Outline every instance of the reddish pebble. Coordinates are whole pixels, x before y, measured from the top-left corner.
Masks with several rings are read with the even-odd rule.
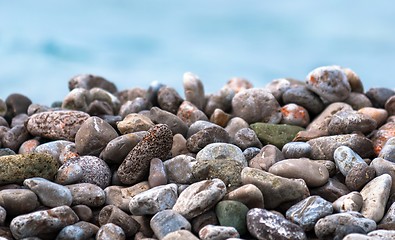
[[[310,119],[308,111],[303,107],[293,103],[292,103],[284,105],[281,109],[281,112],[283,117],[281,123],[285,124],[294,125],[298,126],[305,127],[310,123]]]
[[[385,144],[391,137],[395,137],[395,122],[388,122],[385,124],[376,131],[371,140],[372,140],[375,153],[378,155]]]
[[[29,153],[33,153],[35,149],[41,143],[36,139],[31,139],[26,141],[20,146],[19,151],[18,153],[21,154]]]

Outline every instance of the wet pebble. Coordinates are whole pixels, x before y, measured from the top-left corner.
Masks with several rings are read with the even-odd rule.
[[[65,186],[71,191],[73,202],[72,200],[72,205],[85,205],[89,207],[99,207],[104,205],[105,201],[105,192],[99,186],[89,183],[80,183],[76,184],[73,184]]]
[[[191,229],[191,225],[187,219],[186,219],[180,214],[175,211],[168,209],[170,210],[164,210],[157,213],[151,218],[150,225],[155,235],[158,239],[162,239],[167,235],[173,232],[181,230],[185,230],[190,231]]]
[[[106,206],[100,210],[99,216],[98,218],[100,226],[102,226],[109,223],[112,223],[122,228],[126,236],[126,237],[130,237],[136,234],[140,227],[140,224],[129,215],[117,207],[113,205],[108,205]]]
[[[6,211],[8,216],[17,216],[23,214],[29,213],[36,209],[40,204],[38,200],[37,195],[32,191],[28,189],[5,189],[0,191],[0,204]]]
[[[237,238],[240,236],[236,229],[233,227],[219,226],[209,225],[204,226],[199,232],[199,238],[202,240],[216,240],[220,239]]]
[[[302,127],[306,127],[310,122],[310,117],[308,111],[303,107],[293,103],[290,103],[283,106],[282,105],[281,111],[282,115],[282,119],[280,123],[285,124],[294,125]]]
[[[283,146],[282,151],[283,154],[286,159],[293,158],[304,158],[302,157],[309,158],[310,156],[311,150],[311,146],[308,144],[304,142],[290,142],[288,143],[287,143]]]
[[[115,224],[111,223],[107,223],[107,224],[102,225],[98,231],[96,236],[96,240],[125,240],[126,238],[125,234],[122,228]]]
[[[285,159],[285,158],[283,154],[276,146],[269,144],[264,146],[256,156],[251,159],[249,163],[249,167],[255,168],[257,169],[261,169],[265,171],[268,171],[271,166],[277,162],[278,162]]]
[[[334,201],[332,205],[335,212],[348,212],[350,211],[359,212],[361,208],[363,203],[363,199],[361,194],[358,191],[354,191],[342,196],[335,201]]]

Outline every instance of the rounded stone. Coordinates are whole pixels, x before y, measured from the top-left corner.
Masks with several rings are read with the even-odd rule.
[[[246,205],[249,209],[254,208],[264,208],[264,198],[262,193],[259,188],[252,184],[246,184],[230,192],[224,196],[224,200],[230,200],[237,201]]]
[[[259,154],[260,150],[260,148],[252,147],[248,147],[250,148],[246,148],[243,152],[243,156],[244,155],[247,161],[248,162],[257,155]]]
[[[244,235],[247,231],[246,218],[247,213],[249,210],[247,206],[240,202],[236,201],[228,200],[223,200],[225,201],[221,201],[216,205],[215,210],[218,220],[221,226],[225,226],[234,227],[240,235]]]
[[[54,159],[51,155],[42,153],[31,153],[29,154],[22,154],[3,156],[0,157],[0,185],[10,183],[22,183],[25,179],[33,177],[40,177],[48,179],[53,180],[59,166],[58,162]]]
[[[313,70],[307,75],[306,80],[306,87],[320,96],[322,100],[326,103],[340,102],[348,98],[351,91],[351,87],[348,81],[345,73],[339,67],[335,66],[325,66],[323,67],[319,67]]]
[[[230,88],[226,86],[224,86],[217,92],[213,94],[206,96],[207,101],[205,106],[204,111],[206,115],[211,117],[214,112],[216,109],[220,109],[224,111],[225,112],[229,112],[231,109],[231,101],[235,94],[235,91]]]
[[[92,212],[91,208],[85,205],[76,205],[72,207],[72,209],[77,215],[81,222],[82,221],[90,222],[93,216],[93,212]]]
[[[99,229],[99,227],[91,223],[82,221],[80,221],[72,225],[69,225],[62,229],[59,233],[56,238],[56,240],[71,239],[75,239],[79,240],[88,239],[95,236],[97,232]]]
[[[357,111],[368,116],[376,121],[378,127],[382,126],[386,121],[388,117],[388,112],[384,109],[369,107],[365,107],[360,109]]]
[[[218,125],[222,127],[225,127],[231,118],[231,115],[223,111],[222,109],[216,108],[212,114],[211,114],[210,118],[210,122],[211,122]]]
[[[172,232],[166,235],[162,240],[182,240],[186,239],[191,240],[199,240],[199,238],[198,238],[189,231],[187,230],[179,230]]]
[[[240,236],[236,229],[232,227],[222,226],[206,225],[206,226],[202,228],[199,232],[199,238],[202,240],[206,240],[225,239],[236,238],[240,237]]]
[[[264,146],[256,156],[251,159],[249,163],[249,167],[255,168],[257,169],[261,169],[265,171],[268,171],[271,166],[275,163],[277,162],[285,159],[282,152],[275,146],[269,144]]]
[[[171,210],[164,210],[157,213],[152,217],[150,221],[150,225],[155,235],[158,239],[162,239],[167,235],[173,232],[180,230],[186,230],[190,231],[191,229],[191,225],[187,219],[186,219],[180,214],[175,211]]]
[[[337,199],[349,193],[350,193],[350,191],[345,184],[344,184],[335,178],[329,178],[327,183],[321,187],[313,188],[310,189],[310,194],[313,195],[318,195],[328,201],[333,202]]]
[[[224,87],[227,87],[231,89],[235,92],[237,93],[243,90],[253,88],[253,84],[248,80],[244,78],[238,77],[233,77],[228,81]]]
[[[274,145],[280,149],[287,143],[292,141],[295,137],[298,132],[305,130],[302,127],[283,124],[272,124],[260,122],[249,125],[255,132],[261,142],[265,144],[270,144]]]
[[[173,137],[173,142],[171,152],[171,156],[176,156],[186,154],[190,153],[186,146],[186,140],[183,135],[179,134],[175,134]]]
[[[332,204],[334,211],[339,212],[347,212],[352,211],[359,212],[361,208],[363,203],[363,199],[361,194],[356,191],[354,191],[342,196],[335,201]]]
[[[285,124],[294,125],[302,127],[306,127],[310,122],[310,117],[308,111],[303,107],[293,103],[290,103],[283,106],[282,105],[281,111],[282,115],[282,119],[280,123]]]
[[[395,95],[395,91],[388,88],[384,88],[381,87],[377,88],[370,88],[365,94],[371,101],[373,105],[373,107],[381,108],[384,109],[386,101],[392,96]]]
[[[113,205],[108,205],[106,206],[100,210],[99,217],[99,224],[102,226],[106,224],[111,223],[115,224],[122,228],[126,236],[126,237],[130,237],[136,234],[140,228],[140,224],[129,215],[117,207]]]
[[[378,156],[379,157],[392,162],[395,162],[395,137],[392,137],[388,139],[384,146],[381,150]]]
[[[360,113],[356,111],[349,111],[340,111],[334,114],[328,126],[328,130],[329,134],[333,135],[340,134],[347,134],[355,132],[362,132],[363,134],[367,134],[371,132],[376,129],[377,125],[376,121],[367,115]]]
[[[1,206],[0,207],[0,226],[3,226],[5,222],[7,216],[7,212],[6,209]]]
[[[192,172],[193,172],[193,167],[196,163],[196,159],[192,157],[185,155],[178,155],[173,158],[168,160],[164,162],[164,165],[166,169],[167,175],[169,182],[171,182],[179,184],[189,184],[195,182],[195,179]]]
[[[64,140],[54,140],[56,141],[52,141],[38,145],[34,150],[34,152],[39,153],[44,153],[52,155],[54,159],[55,159],[59,162],[61,162],[60,159],[60,155],[63,150],[69,145],[75,145],[73,142]]]
[[[151,161],[150,166],[148,181],[151,188],[154,187],[167,184],[167,176],[164,165],[161,159],[157,158],[153,158]]]
[[[150,188],[148,183],[147,181],[143,181],[143,182],[138,183],[130,187],[115,186],[111,186],[107,187],[104,191],[106,195],[106,204],[108,205],[112,205],[116,206],[121,209],[121,210],[129,213],[130,212],[129,208],[129,204],[131,199],[138,194],[147,190]]]
[[[277,79],[274,79],[268,83],[265,87],[267,89],[271,92],[278,102],[281,103],[281,100],[284,93],[286,91],[292,87],[293,87],[292,84],[290,80],[286,78],[281,78]]]
[[[245,128],[241,129],[235,134],[234,139],[234,143],[243,150],[247,149],[245,148],[253,147],[262,148],[263,145],[262,144],[258,138],[256,134],[252,129],[248,128]]]
[[[19,125],[10,129],[3,134],[1,141],[2,146],[6,148],[10,148],[16,152],[18,152],[18,150],[23,143],[29,139],[29,133],[24,125]]]
[[[179,107],[183,101],[182,97],[181,97],[175,89],[170,87],[165,86],[165,87],[160,88],[158,92],[158,104],[160,108],[171,113],[176,114],[178,110]]]
[[[154,126],[154,124],[151,120],[151,119],[141,114],[134,113],[130,113],[121,121],[117,122],[117,127],[121,134],[134,133],[132,132],[146,131],[150,129],[150,128]]]
[[[345,176],[347,176],[350,171],[353,167],[354,166],[359,163],[364,165],[367,166],[367,165],[363,159],[349,147],[347,146],[339,146],[334,152],[334,153],[333,157],[336,164],[341,173]]]
[[[70,190],[66,187],[52,182],[43,178],[30,178],[24,180],[23,184],[35,193],[39,198],[41,203],[46,206],[51,208],[60,206],[65,205],[70,206],[72,202],[72,196]]]
[[[225,129],[229,134],[232,139],[233,139],[238,131],[244,128],[249,128],[249,124],[242,118],[238,117],[232,117],[228,122],[225,128]]]
[[[368,107],[372,107],[373,106],[369,98],[364,94],[363,93],[351,92],[349,96],[344,102],[350,105],[354,110],[358,110],[362,108]]]
[[[345,179],[345,183],[348,188],[352,191],[358,191],[362,189],[365,185],[373,179],[375,178],[376,174],[376,172],[374,168],[370,166],[368,166],[364,163],[355,163],[349,171]]]
[[[119,136],[118,135],[114,128],[108,123],[98,117],[90,117],[83,123],[77,132],[75,138],[75,144],[77,152],[81,155],[86,155],[99,156],[100,152],[106,147],[107,143],[114,139]]]
[[[85,205],[89,207],[99,207],[104,205],[106,200],[105,193],[99,186],[89,183],[80,183],[76,184],[68,185],[66,187],[69,189],[72,195],[72,200],[73,198],[72,204],[73,206],[78,205]]]
[[[215,126],[208,127],[201,130],[189,137],[186,144],[187,148],[190,152],[197,153],[205,147],[210,144],[215,143],[229,143],[230,141],[230,137],[229,135],[224,128],[214,125]]]
[[[12,128],[19,125],[25,125],[25,124],[29,117],[26,113],[21,113],[17,115],[12,118],[10,126]]]
[[[91,74],[80,74],[76,76],[75,76],[69,80],[68,84],[69,90],[73,90],[75,88],[83,88],[88,90],[94,88],[101,88],[112,93],[116,93],[117,89],[115,84],[100,76]]]
[[[392,96],[386,101],[385,106],[384,106],[389,115],[390,116],[391,116],[395,115],[395,95],[393,96]]]
[[[363,83],[362,82],[360,78],[353,70],[349,68],[341,67],[341,68],[344,72],[351,87],[352,92],[363,93],[364,91]]]
[[[22,154],[33,153],[36,147],[40,145],[40,142],[36,139],[32,139],[28,140],[23,143],[22,144],[19,149],[18,154]]]
[[[209,210],[204,213],[203,213],[192,219],[191,223],[192,225],[193,233],[198,234],[200,230],[204,227],[208,225],[219,225],[219,223],[216,214],[214,210]]]
[[[290,142],[288,143],[287,143],[283,146],[282,151],[283,154],[286,159],[293,158],[304,158],[302,157],[309,158],[310,156],[311,150],[311,146],[308,144],[304,142]]]
[[[127,116],[128,114],[137,113],[138,113],[144,110],[148,110],[152,107],[152,103],[147,100],[146,98],[138,97],[130,101],[127,101],[121,105],[119,112],[119,115],[123,118]]]
[[[374,151],[378,156],[380,153],[385,144],[390,138],[395,137],[395,122],[393,121],[388,121],[388,122],[381,126],[378,130],[374,132],[371,138],[371,140],[373,144]]]
[[[29,213],[36,209],[40,204],[38,200],[37,195],[32,191],[28,189],[5,189],[0,191],[0,205],[5,209],[8,216],[17,216],[23,214]]]
[[[307,239],[305,233],[301,227],[296,224],[291,222],[283,217],[277,214],[275,214],[265,209],[253,208],[248,211],[246,221],[247,219],[247,226],[250,234],[256,238],[260,240],[269,239],[283,239],[281,240],[290,239]]]
[[[298,87],[293,87],[285,91],[282,97],[284,104],[288,104],[293,103],[305,108],[309,112],[311,116],[315,116],[319,114],[324,110],[325,106],[320,98],[313,92],[307,89],[306,86],[296,86]]]
[[[10,119],[11,119],[15,116],[21,113],[27,113],[27,110],[30,104],[32,104],[32,102],[27,96],[17,93],[13,93],[15,94],[11,94],[6,98],[5,102],[6,106],[6,117]]]
[[[233,115],[243,118],[248,124],[259,122],[271,123],[275,124],[280,122],[282,117],[280,105],[270,91],[262,88],[255,88],[251,89],[247,89],[239,92],[233,97],[232,102]]]
[[[242,164],[242,166],[247,166],[247,162],[245,158],[243,153],[240,148],[234,145],[226,143],[213,143],[206,146],[201,150],[197,153],[196,158],[197,161],[208,160],[213,160],[217,159],[226,160],[231,160],[236,161]]]
[[[188,129],[188,128],[187,124],[183,121],[176,115],[172,113],[168,112],[157,107],[152,107],[150,110],[150,117],[152,121],[156,123],[160,123],[168,125],[174,135],[176,134],[180,134],[184,136],[186,136]]]
[[[173,139],[172,133],[168,126],[163,124],[158,124],[150,129],[147,134],[129,153],[121,164],[118,169],[118,176],[120,181],[124,184],[131,185],[140,181],[148,174],[149,170],[149,166],[151,159],[156,158],[162,158],[166,157],[169,153],[172,147],[172,143]]]
[[[298,178],[303,179],[308,187],[317,187],[322,186],[328,182],[329,177],[329,173],[324,165],[317,163],[313,160],[305,158],[299,158],[295,159],[286,159],[278,162],[273,165],[269,168],[269,172],[278,176],[289,178]]]
[[[188,127],[192,125],[195,122],[199,120],[208,121],[208,118],[203,111],[202,111],[192,103],[188,101],[184,101],[179,107],[177,114],[177,118],[178,116]]]
[[[393,180],[394,178],[395,180],[395,163],[381,158],[375,158],[370,164],[370,166],[374,168],[376,173],[376,176],[379,176],[385,174],[389,174]],[[391,193],[394,193],[395,191],[395,181],[393,181],[392,184],[391,189]]]
[[[190,72],[186,72],[183,76],[183,81],[184,93],[187,101],[191,102],[193,104],[199,109],[204,110],[205,100],[204,88],[203,84],[198,76]]]
[[[56,176],[55,182],[64,185],[72,184],[80,182],[83,177],[84,171],[81,166],[77,163],[67,163],[59,168],[58,172]]]
[[[96,240],[125,240],[126,238],[125,234],[122,228],[112,223],[108,223],[101,226],[96,235]]]

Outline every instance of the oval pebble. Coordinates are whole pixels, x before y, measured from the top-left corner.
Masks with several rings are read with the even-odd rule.
[[[182,134],[180,135],[186,136],[187,132],[188,132],[188,128],[187,124],[183,121],[176,115],[172,113],[168,112],[157,107],[152,107],[150,110],[150,117],[152,121],[158,124],[160,123],[162,124],[166,124],[171,130],[174,136],[176,134]]]
[[[150,225],[155,235],[158,239],[162,239],[167,235],[173,232],[180,230],[186,230],[190,231],[191,229],[191,225],[187,219],[186,219],[180,214],[174,211],[169,209],[170,210],[164,210],[157,213],[152,217],[150,221]]]
[[[290,103],[283,106],[282,105],[281,111],[282,115],[282,119],[280,123],[285,124],[294,125],[302,127],[306,127],[310,122],[310,117],[308,111],[303,107],[293,103]]]
[[[184,93],[187,101],[191,102],[193,104],[199,109],[204,110],[205,100],[204,88],[203,84],[198,76],[190,72],[187,72],[183,74],[183,81]]]
[[[69,239],[81,240],[88,239],[96,235],[97,231],[98,231],[99,227],[91,223],[82,221],[80,221],[72,225],[69,225],[62,229],[59,233],[56,238],[56,240]]]
[[[363,199],[361,194],[356,191],[354,191],[342,196],[335,201],[332,204],[334,211],[339,212],[347,212],[352,211],[359,212],[361,208],[363,203]]]
[[[105,193],[99,186],[89,183],[79,183],[77,184],[68,185],[66,186],[70,191],[71,193],[73,198],[72,205],[85,205],[89,207],[99,207],[104,205],[105,201]]]
[[[302,157],[309,158],[312,150],[311,151],[311,147],[308,143],[302,142],[290,142],[288,143],[287,143],[283,146],[282,151],[283,154],[286,159],[295,158],[304,158]]]
[[[247,162],[245,158],[243,153],[240,148],[234,145],[226,143],[213,143],[206,146],[201,150],[197,153],[196,158],[197,161],[212,160],[220,159],[221,160],[225,160],[236,161],[242,164],[243,167],[247,166]]]
[[[122,228],[112,223],[109,223],[102,225],[98,231],[96,236],[96,240],[125,240],[126,238],[125,234]]]
[[[188,101],[183,101],[183,102],[179,107],[177,114],[177,117],[181,119],[188,127],[192,125],[195,121],[201,120],[208,121],[208,118],[203,111],[199,110],[199,108],[192,103]]]
[[[362,132],[363,134],[367,134],[375,130],[377,126],[377,122],[369,116],[356,111],[350,111],[344,110],[346,111],[340,111],[334,114],[331,119],[328,126],[328,131],[330,135],[345,134],[356,132]]]
[[[249,210],[247,206],[242,203],[237,201],[227,200],[223,200],[216,204],[215,211],[219,222],[221,226],[223,226],[234,227],[240,235],[244,235],[247,231],[246,218],[247,213]]]
[[[185,155],[178,155],[171,159],[165,161],[164,164],[169,182],[180,184],[190,184],[194,182],[195,182],[195,178],[193,175],[193,166],[197,163],[195,158]]]
[[[334,152],[334,153],[333,157],[340,172],[345,176],[349,173],[350,169],[355,165],[359,163],[367,165],[363,159],[349,147],[345,146],[339,146]]]
[[[242,186],[232,191],[231,191],[224,196],[224,200],[232,200],[237,201],[244,204],[249,208],[264,208],[264,198],[262,192],[255,185],[251,184],[246,184]]]
[[[29,189],[5,189],[0,191],[0,204],[6,211],[8,216],[17,216],[23,214],[29,213],[36,209],[40,204],[38,200],[37,196],[34,192]]]
[[[103,208],[100,211],[98,218],[100,225],[102,226],[106,224],[111,223],[115,224],[122,228],[124,232],[127,237],[130,237],[136,234],[140,227],[140,224],[131,216],[124,212],[120,209],[117,207],[113,205],[108,205]]]

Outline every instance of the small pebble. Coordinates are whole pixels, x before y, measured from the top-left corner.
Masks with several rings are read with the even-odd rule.
[[[195,121],[201,120],[208,121],[208,117],[205,114],[205,113],[192,103],[186,100],[180,105],[177,113],[177,117],[179,117],[188,127],[192,125]]]
[[[164,165],[167,173],[168,181],[173,183],[182,184],[190,184],[196,181],[193,175],[193,166],[197,163],[195,158],[185,155],[179,155],[175,157],[164,162]]]
[[[256,134],[252,129],[248,128],[245,128],[241,129],[235,134],[234,139],[234,143],[243,150],[248,149],[246,148],[253,147],[262,148],[263,145],[262,144],[258,138]]]
[[[390,138],[395,137],[395,122],[388,121],[388,122],[383,125],[377,130],[374,132],[372,138],[371,136],[371,140],[373,144],[374,151],[378,156],[380,153],[385,144]]]
[[[306,88],[306,86],[296,86],[298,87],[294,87],[290,88],[283,93],[282,97],[282,101],[286,104],[296,104],[300,106],[305,108],[309,113],[309,116],[315,116],[319,114],[324,110],[325,106],[322,101],[319,97],[318,95]]]
[[[226,126],[231,118],[231,115],[223,111],[222,109],[216,108],[212,114],[211,114],[210,118],[210,122],[211,122],[218,125],[222,127],[226,127]]]
[[[298,126],[287,125],[285,124],[272,124],[260,122],[249,125],[255,132],[261,142],[265,144],[271,144],[275,146],[280,149],[287,143],[292,141],[295,137],[298,132],[305,129]]]
[[[28,106],[33,103],[32,102],[28,97],[18,93],[13,93],[15,94],[11,94],[6,98],[5,102],[6,106],[6,118],[12,119],[15,116],[21,113],[27,113]]]
[[[388,99],[392,96],[395,95],[395,91],[392,90],[388,88],[370,88],[365,94],[371,101],[373,105],[373,107],[381,108],[384,109],[385,104]]]
[[[195,105],[198,109],[202,110],[204,109],[205,101],[205,97],[203,84],[198,76],[190,72],[186,72],[183,76],[183,81],[184,93],[187,101],[188,101]]]
[[[311,150],[311,146],[308,144],[304,142],[290,142],[288,143],[287,143],[283,146],[282,151],[283,154],[286,159],[293,158],[304,158],[302,157],[309,158],[310,156]]]
[[[386,121],[388,117],[388,113],[385,109],[369,107],[365,107],[360,109],[357,111],[368,116],[376,121],[378,127],[382,126]]]
[[[359,163],[366,165],[367,165],[363,159],[356,153],[350,148],[346,146],[339,146],[334,152],[334,153],[333,157],[337,166],[341,173],[346,177],[350,170],[354,166]]]
[[[173,137],[173,142],[171,151],[170,151],[172,156],[176,156],[180,155],[187,154],[189,153],[189,149],[188,151],[186,144],[186,140],[183,135],[179,134],[175,134]]]
[[[259,154],[260,150],[260,148],[252,147],[248,147],[250,148],[246,148],[243,152],[243,154],[247,161],[248,162],[257,155]]]
[[[346,111],[340,111],[334,114],[328,126],[328,130],[329,134],[333,135],[342,134],[347,134],[355,132],[362,132],[363,134],[367,134],[373,131],[377,126],[377,122],[366,114],[360,113],[356,111],[350,111],[344,110]]]
[[[348,98],[344,100],[344,102],[350,105],[354,110],[358,110],[362,108],[368,107],[372,107],[373,106],[369,98],[364,94],[363,93],[351,92]]]
[[[136,196],[136,195],[149,189],[150,187],[147,181],[143,181],[143,182],[138,183],[130,187],[114,186],[110,186],[104,189],[104,190],[106,197],[106,205],[114,205],[118,207],[122,210],[129,213],[130,212],[129,208],[129,204],[132,197]]]
[[[218,240],[232,238],[236,238],[240,237],[239,233],[237,231],[234,227],[218,226],[210,225],[208,225],[204,227],[199,231],[199,238],[202,240]]]
[[[99,207],[104,205],[105,201],[105,193],[99,186],[89,183],[80,183],[76,184],[68,185],[66,187],[69,189],[72,195],[72,200],[73,198],[72,204],[73,206],[78,205],[85,205],[89,207]]]
[[[38,145],[39,147],[40,143],[37,139],[32,139],[25,141],[20,147],[18,153],[19,154],[33,153],[37,147]]]
[[[380,224],[391,224],[395,223],[395,203],[392,203],[391,205],[380,222]]]
[[[100,76],[91,74],[78,74],[80,75],[75,76],[69,80],[68,84],[69,90],[71,90],[75,88],[81,88],[88,89],[88,90],[96,87],[97,88],[101,88],[110,92],[111,93],[113,93],[117,92],[117,88],[115,84]]]
[[[349,171],[345,179],[345,183],[348,188],[352,191],[358,191],[362,189],[365,185],[373,179],[374,179],[376,175],[376,171],[373,167],[369,166],[364,162],[365,163],[358,163],[354,164],[352,168]]]
[[[385,104],[385,108],[388,113],[389,116],[391,116],[395,115],[395,95],[392,96],[387,100]]]
[[[7,212],[6,209],[1,206],[0,207],[0,226],[3,226],[5,222],[7,216]]]
[[[152,107],[150,110],[150,117],[153,122],[158,123],[166,124],[171,130],[173,134],[182,134],[180,135],[185,136],[187,135],[188,127],[186,123],[181,120],[178,116],[172,113],[168,112],[156,107]]]
[[[212,94],[211,94],[207,96],[207,101],[204,110],[205,114],[211,118],[212,114],[214,113],[216,109],[220,109],[224,111],[224,112],[228,112],[231,111],[231,103],[234,96],[236,94],[234,90],[226,86],[222,87],[219,92]]]
[[[193,153],[197,153],[205,147],[210,144],[215,143],[229,143],[230,141],[230,137],[226,130],[223,128],[215,125],[210,127],[202,129],[187,139],[187,141],[186,145],[188,150]]]
[[[193,240],[199,240],[199,238],[198,238],[189,231],[187,230],[179,230],[172,232],[166,235],[162,240],[186,240],[184,239]]]
[[[233,140],[237,132],[241,129],[245,128],[249,128],[249,124],[242,118],[238,117],[232,117],[228,122],[225,128],[225,129]]]
[[[208,225],[219,225],[218,219],[214,210],[209,210],[197,216],[191,220],[192,228],[193,232],[198,235],[199,231],[204,227]]]
[[[149,174],[148,181],[151,188],[158,186],[167,184],[167,176],[164,165],[161,159],[157,158],[153,158],[151,161],[150,165],[150,169]]]
[[[213,143],[206,146],[200,151],[197,153],[196,158],[197,161],[210,160],[225,160],[236,161],[240,163],[244,166],[247,166],[247,162],[241,149],[234,145],[226,143]]]
[[[155,235],[158,239],[162,239],[167,235],[173,232],[180,230],[185,230],[190,231],[191,229],[191,224],[181,215],[175,211],[171,210],[164,210],[157,213],[151,218],[150,225]]]
[[[127,101],[121,105],[119,112],[119,115],[123,118],[124,118],[128,115],[134,113],[138,113],[145,110],[149,110],[152,106],[152,103],[150,102],[146,99],[141,97],[138,97],[130,101]]]
[[[380,158],[382,158],[389,161],[394,162],[395,162],[395,137],[391,137],[393,138],[388,139],[384,146],[381,150],[378,156]]]
[[[294,125],[302,127],[306,127],[310,122],[310,117],[308,111],[303,107],[293,103],[290,103],[283,106],[282,105],[281,111],[282,115],[282,119],[280,123],[285,124]]]
[[[332,205],[335,212],[348,212],[350,211],[359,212],[361,208],[363,203],[363,199],[361,194],[356,191],[354,191],[342,196],[335,201],[334,201]]]
[[[72,207],[72,210],[77,214],[78,218],[82,221],[90,222],[93,216],[93,214],[92,209],[85,205],[76,205]]]
[[[262,193],[259,188],[252,184],[246,184],[230,192],[224,196],[224,200],[232,200],[237,201],[246,205],[249,209],[254,208],[264,208],[264,198]]]
[[[269,144],[264,146],[256,156],[251,159],[249,163],[249,167],[260,169],[266,171],[268,171],[271,166],[277,162],[278,162],[285,159],[285,158],[283,154],[276,146]]]
[[[160,108],[173,114],[177,114],[178,109],[181,104],[183,101],[182,97],[181,97],[175,89],[170,87],[165,86],[165,87],[160,88],[158,92],[158,104]]]
[[[2,146],[13,150],[18,153],[18,150],[23,143],[29,139],[29,133],[24,125],[19,125],[10,129],[3,134],[1,141]]]
[[[329,178],[327,183],[321,187],[313,188],[310,189],[310,194],[313,195],[318,195],[330,202],[333,202],[342,196],[346,195],[346,194],[350,193],[350,191],[347,187],[346,185],[334,178]]]
[[[151,119],[141,114],[133,113],[126,115],[126,117],[121,121],[117,122],[117,127],[121,134],[134,133],[132,132],[146,131],[150,129],[150,128],[154,126],[154,124],[151,120]]]
[[[91,223],[82,221],[80,221],[72,225],[69,225],[62,229],[59,233],[56,238],[56,240],[63,240],[70,239],[81,240],[88,239],[96,235],[96,234],[99,229],[99,227]]]

